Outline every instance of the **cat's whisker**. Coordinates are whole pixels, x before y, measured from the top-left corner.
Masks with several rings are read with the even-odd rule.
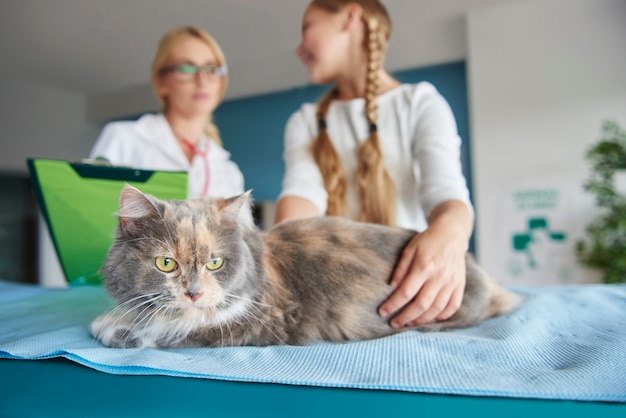
[[[160,306],[144,315],[144,312],[150,307],[146,307],[137,317],[138,320],[133,328],[133,330],[140,325],[143,331],[148,330],[150,323],[154,320],[158,321],[162,320],[166,321],[171,315],[174,310],[170,307],[166,305],[160,305]],[[184,337],[185,336],[180,336],[179,339]],[[145,323],[141,323],[145,321]]]
[[[280,338],[266,323],[267,322],[258,317],[251,310],[246,312],[245,313],[242,317],[248,320],[248,322],[252,325],[253,325],[249,318],[251,318],[255,320],[261,325],[267,329],[276,339],[284,345],[288,344]],[[253,306],[252,308],[254,309],[258,309],[258,307]]]
[[[230,337],[230,346],[232,346],[234,345],[232,329],[231,329],[229,324],[227,321],[225,324],[228,330]]]
[[[160,314],[162,317],[166,317],[168,308],[166,305],[162,305],[148,315],[148,319],[143,327],[148,328],[151,322],[156,316]]]
[[[126,338],[127,342],[128,337],[134,333],[137,328],[143,321],[150,320],[160,309],[160,307],[148,313],[148,315],[144,315],[145,312],[150,309],[150,305],[144,307],[144,309],[135,316],[132,321],[129,325],[130,328]],[[142,327],[142,330],[146,331],[147,325]]]
[[[225,293],[225,296],[228,297],[245,301],[256,305],[265,307],[270,308],[275,308],[275,306],[256,301],[252,299],[240,296],[230,293]]]
[[[127,300],[121,303],[116,307],[119,308],[126,308],[127,306],[128,305],[133,303],[138,300],[146,300],[146,302],[151,302],[159,299],[160,294],[155,292],[156,293],[149,293],[143,294]],[[148,299],[153,297],[158,297],[154,299]]]
[[[237,316],[228,321],[224,321],[223,324],[227,327],[230,337],[231,346],[235,345],[233,337],[233,332],[229,324],[233,322],[239,325],[242,324],[237,320]],[[228,299],[229,294],[225,294],[226,298],[223,302],[226,306],[226,308],[230,308],[234,305],[233,301]],[[221,336],[222,342],[222,347],[224,347],[224,335],[222,325],[222,322],[218,322],[217,324],[220,329]]]
[[[218,323],[218,326],[220,331],[220,335],[221,347],[224,347],[224,340],[223,329],[221,323]]]
[[[109,312],[109,315],[114,315],[118,313],[119,311],[123,310],[128,313],[129,312],[135,309],[135,308],[131,306],[131,307],[127,306],[139,300],[145,299],[146,297],[150,297],[154,295],[159,295],[156,293],[151,293],[153,294],[148,294],[135,297],[128,300],[118,305],[113,309]],[[151,301],[153,300],[149,300],[148,303]]]
[[[163,305],[155,314],[160,316],[159,320],[166,321],[171,324],[172,319],[176,317],[177,310],[175,308]],[[176,344],[187,336],[187,332],[183,332],[183,331],[172,328],[164,334],[159,336],[166,338],[172,344]]]
[[[137,300],[143,299],[143,296],[134,298],[127,301],[122,304],[114,309],[108,316],[114,317],[119,313],[117,312],[123,311],[123,313],[119,316],[116,319],[111,325],[115,326],[120,323],[126,316],[131,314],[142,306],[149,304],[162,297],[156,293],[150,295],[157,295],[154,297],[144,301],[140,304],[134,306],[128,307],[129,304]],[[143,311],[138,314],[135,314],[134,318],[130,321],[129,326],[132,326],[143,313],[150,306],[146,306]]]
[[[151,298],[141,301],[142,302],[131,306],[127,306],[130,304],[126,304],[126,306],[122,306],[122,308],[126,310],[126,314],[131,313],[134,311],[138,310],[140,308],[144,307],[144,310],[148,308],[156,301],[163,298],[165,296],[159,295],[158,295]],[[136,301],[141,299],[143,298],[138,298],[133,301]]]

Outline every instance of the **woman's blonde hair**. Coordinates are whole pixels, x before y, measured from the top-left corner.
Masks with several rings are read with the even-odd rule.
[[[383,156],[377,129],[377,110],[378,72],[382,67],[384,52],[391,34],[391,21],[385,7],[377,0],[313,0],[311,4],[332,13],[337,13],[349,4],[358,4],[362,9],[362,14],[365,30],[365,46],[368,57],[366,79],[365,114],[370,126],[370,135],[357,149],[358,167],[356,173],[356,179],[361,208],[360,221],[391,225],[396,224],[395,213],[395,185],[384,165]],[[337,153],[326,130],[326,114],[331,103],[337,96],[338,92],[335,87],[325,94],[318,104],[317,117],[319,125],[318,135],[312,143],[311,150],[323,177],[328,196],[327,215],[345,215],[345,207],[346,179]]]
[[[153,89],[161,105],[161,109],[164,113],[168,111],[168,102],[166,97],[162,97],[158,94],[155,83],[160,76],[160,72],[168,63],[172,55],[172,52],[180,41],[186,38],[191,37],[198,39],[206,44],[213,52],[217,60],[217,65],[226,65],[226,60],[223,52],[216,40],[207,32],[195,26],[185,26],[172,29],[164,35],[161,39],[152,62],[151,71]],[[206,135],[220,145],[222,144],[218,128],[213,122],[212,115],[208,116],[204,131]],[[228,82],[228,76],[224,75],[222,83],[221,99],[224,96]]]

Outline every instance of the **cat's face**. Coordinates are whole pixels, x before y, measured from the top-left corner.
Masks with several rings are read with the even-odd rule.
[[[250,267],[250,254],[242,238],[242,225],[238,218],[243,205],[247,207],[247,194],[228,200],[214,200],[204,199],[184,201],[163,201],[143,194],[137,189],[127,186],[122,192],[120,199],[119,224],[114,242],[105,261],[103,268],[107,290],[121,304],[125,303],[138,309],[158,310],[164,314],[174,314],[189,313],[199,315],[223,316],[238,306],[243,294],[249,293],[246,273]]]

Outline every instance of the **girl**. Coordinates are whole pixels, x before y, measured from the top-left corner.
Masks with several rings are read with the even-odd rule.
[[[144,115],[136,121],[113,122],[106,125],[91,152],[90,158],[102,157],[115,165],[124,165],[142,169],[185,171],[189,172],[188,197],[195,198],[204,196],[229,197],[243,193],[244,179],[237,165],[230,159],[230,155],[222,146],[217,127],[212,122],[212,114],[224,95],[227,85],[227,66],[222,50],[214,39],[206,32],[196,27],[181,27],[169,31],[161,40],[152,63],[151,74],[152,87],[161,105],[161,113]]]
[[[344,216],[363,221],[402,226],[419,231],[405,249],[392,278],[393,293],[379,309],[380,316],[391,316],[391,326],[418,325],[449,318],[457,311],[462,301],[465,283],[465,256],[473,226],[473,211],[460,161],[460,140],[453,115],[446,101],[432,85],[424,82],[413,85],[400,84],[383,69],[384,54],[391,31],[391,21],[385,8],[378,0],[313,0],[307,8],[302,23],[302,42],[295,51],[308,71],[313,84],[333,83],[334,87],[316,104],[305,104],[291,116],[285,130],[285,173],[282,190],[277,206],[276,221],[324,214]]]

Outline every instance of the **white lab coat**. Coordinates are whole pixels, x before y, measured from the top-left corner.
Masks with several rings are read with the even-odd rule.
[[[187,159],[163,114],[147,114],[135,121],[123,121],[111,122],[106,125],[91,151],[90,158],[105,157],[111,164],[149,170],[187,171],[189,175],[188,186],[188,198],[202,198],[206,180],[206,164],[208,164],[208,184],[206,196],[217,197],[230,197],[244,192],[244,178],[238,166],[230,158],[230,153],[204,135],[201,138],[198,147],[202,152],[208,148],[208,155],[195,155],[191,163]]]

